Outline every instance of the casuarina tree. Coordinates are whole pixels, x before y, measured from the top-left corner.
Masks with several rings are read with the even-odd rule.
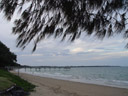
[[[128,26],[127,28],[128,20],[128,0],[0,0],[0,9],[7,19],[7,20],[11,20],[11,19],[14,14],[15,13],[20,12],[20,16],[19,18],[15,20],[13,30],[12,32],[17,35],[18,35],[17,42],[17,47],[25,48],[33,39],[35,44],[33,50],[33,52],[36,48],[37,43],[44,39],[45,38],[47,38],[51,36],[55,38],[62,38],[62,42],[65,38],[67,38],[71,41],[73,41],[81,36],[82,32],[88,35],[96,36],[101,39],[112,36],[114,34],[119,34],[124,35],[121,37],[128,38]]]
[[[18,63],[16,63],[17,59],[17,57],[14,53],[10,52],[9,48],[1,42],[0,43],[0,67],[10,66],[14,66]]]

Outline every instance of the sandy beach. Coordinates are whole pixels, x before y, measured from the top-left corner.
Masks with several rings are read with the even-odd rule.
[[[22,73],[20,73],[20,77],[32,83],[37,86],[35,89],[36,90],[29,95],[32,96],[128,96],[128,89],[122,88],[118,88],[105,86],[90,84],[81,83],[77,82],[68,81],[55,79],[47,78],[36,76],[26,74]]]

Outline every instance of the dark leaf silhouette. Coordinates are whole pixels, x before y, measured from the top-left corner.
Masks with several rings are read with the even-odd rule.
[[[14,53],[10,52],[10,49],[0,41],[0,60],[1,64],[0,62],[0,67],[11,66],[18,66],[20,65],[16,63],[17,61],[17,57]]]
[[[35,45],[33,51],[37,48],[36,47],[37,43],[44,39],[49,37],[52,36],[56,38],[61,37],[63,42],[63,40],[68,37],[71,42],[80,37],[81,33],[84,33],[90,36],[91,35],[96,36],[101,39],[102,39],[107,36],[108,37],[112,36],[113,34],[117,34],[121,33],[126,38],[128,37],[127,34],[127,30],[128,30],[127,26],[128,22],[128,0],[1,0],[0,5],[0,9],[4,14],[8,21],[9,19],[10,21],[15,12],[21,12],[21,16],[19,19],[15,20],[15,25],[13,28],[13,33],[18,35],[17,42],[17,46],[23,48],[25,48],[33,39],[35,43]]]

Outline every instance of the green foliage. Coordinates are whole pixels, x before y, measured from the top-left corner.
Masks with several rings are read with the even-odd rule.
[[[13,83],[6,78],[4,77],[0,77],[0,91],[2,91],[6,89],[11,87],[11,86],[15,84]]]
[[[14,84],[16,84],[16,85],[21,87],[26,91],[28,92],[33,90],[35,87],[35,85],[33,85],[30,83],[26,81],[15,75],[11,73],[0,69],[0,77],[6,78],[8,80]],[[0,86],[1,86],[1,85],[0,84]]]
[[[16,65],[17,57],[14,53],[10,52],[9,48],[7,48],[7,46],[2,43],[1,41],[0,44],[0,67],[9,66],[15,66]]]

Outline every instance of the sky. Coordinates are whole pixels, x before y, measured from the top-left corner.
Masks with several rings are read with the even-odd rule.
[[[27,48],[23,50],[19,48],[16,47],[16,40],[17,36],[13,34],[12,33],[13,21],[9,22],[6,20],[2,14],[0,14],[0,41],[2,41],[6,46],[10,48],[10,50],[16,54],[17,56],[17,62],[22,65],[37,66],[102,66],[106,65],[115,66],[128,66],[128,49],[125,48],[126,43],[127,45],[128,40],[124,40],[121,36],[117,35],[110,38],[106,38],[103,40],[98,40],[97,38],[93,37],[82,36],[78,39],[71,43],[72,42],[63,41],[65,42],[60,42],[60,40],[51,38],[44,40],[40,43],[39,43],[35,52],[33,53],[32,54],[33,43],[30,43],[27,47]]]

